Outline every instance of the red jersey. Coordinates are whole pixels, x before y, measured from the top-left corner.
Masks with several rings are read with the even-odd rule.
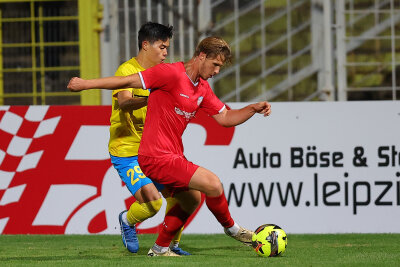
[[[173,64],[162,63],[139,73],[142,83],[144,89],[152,89],[148,101],[148,109],[144,128],[142,138],[139,149],[139,155],[151,157],[160,157],[168,154],[183,155],[183,150],[182,135],[188,124],[200,108],[210,115],[215,115],[223,111],[225,106],[214,94],[207,81],[200,78],[197,83],[193,83],[186,73],[183,62],[171,63]]]

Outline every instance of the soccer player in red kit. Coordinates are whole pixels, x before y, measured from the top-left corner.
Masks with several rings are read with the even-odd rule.
[[[148,253],[149,256],[178,256],[167,248],[175,233],[182,227],[194,210],[188,200],[198,201],[201,191],[206,195],[206,205],[223,227],[226,234],[245,244],[250,244],[253,232],[241,227],[232,219],[220,180],[214,173],[187,160],[183,153],[182,135],[188,123],[195,115],[198,109],[202,109],[210,115],[221,125],[227,127],[239,125],[258,113],[268,116],[271,111],[270,104],[265,101],[251,104],[241,109],[233,110],[228,110],[225,106],[215,95],[206,80],[219,73],[220,69],[226,61],[230,61],[231,55],[230,47],[223,39],[216,37],[209,37],[202,40],[197,47],[193,58],[185,63],[160,64],[139,73],[123,77],[111,77],[88,80],[77,78],[72,78],[68,86],[71,91],[78,91],[96,88],[114,89],[119,88],[135,88],[152,89],[148,102],[147,116],[139,151],[138,161],[143,172],[157,182],[166,186],[180,204],[173,207],[165,216],[163,226],[155,243]]]

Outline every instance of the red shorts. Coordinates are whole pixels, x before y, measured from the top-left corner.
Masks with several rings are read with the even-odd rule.
[[[199,166],[187,160],[184,156],[174,155],[169,155],[161,157],[151,157],[140,155],[138,157],[138,161],[141,169],[146,176],[150,178],[154,181],[163,185],[169,190],[172,195],[177,192],[182,191],[188,190],[188,186],[191,179],[193,175]]]

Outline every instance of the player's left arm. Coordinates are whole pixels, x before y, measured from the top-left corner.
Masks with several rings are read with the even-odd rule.
[[[229,110],[225,109],[221,112],[219,114],[213,115],[213,118],[222,126],[226,127],[230,127],[238,125],[245,122],[255,114],[257,113],[262,114],[265,116],[269,116],[271,112],[271,105],[266,101],[261,101],[263,102],[254,103],[240,109],[233,109]]]

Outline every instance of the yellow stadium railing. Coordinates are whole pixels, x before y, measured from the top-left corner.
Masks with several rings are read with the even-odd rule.
[[[11,1],[0,0],[0,105],[15,105],[19,104],[30,105],[61,104],[65,105],[72,104],[95,105],[100,104],[101,98],[100,91],[95,91],[82,94],[72,94],[66,90],[66,84],[71,76],[80,76],[86,78],[91,78],[100,76],[99,40],[101,13],[101,6],[98,0],[18,0]],[[25,35],[21,36],[20,31],[25,32]]]

